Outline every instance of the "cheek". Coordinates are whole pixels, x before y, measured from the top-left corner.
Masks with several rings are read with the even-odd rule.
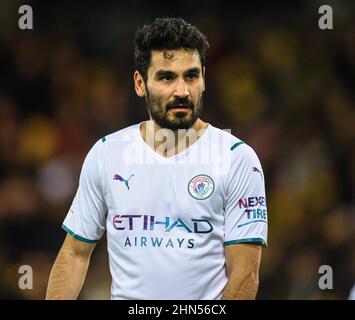
[[[162,100],[168,101],[168,100],[173,98],[174,94],[174,90],[172,86],[165,86],[161,88],[160,87],[159,94],[160,95]]]
[[[156,90],[151,90],[150,88],[149,93],[149,99],[156,109],[164,107],[167,102],[167,101],[162,91]]]
[[[155,90],[154,96],[157,103],[158,102],[160,105],[165,106],[173,97],[172,90],[171,90],[168,88],[163,88]]]
[[[191,97],[195,102],[202,96],[204,89],[203,84],[201,85],[199,85],[193,88],[191,88],[190,93]]]

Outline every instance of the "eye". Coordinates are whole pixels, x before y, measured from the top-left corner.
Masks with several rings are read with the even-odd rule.
[[[173,77],[170,75],[166,75],[162,76],[158,79],[165,81],[169,81],[173,80]]]
[[[198,78],[198,74],[192,73],[190,74],[189,74],[185,77],[189,80],[193,80]]]

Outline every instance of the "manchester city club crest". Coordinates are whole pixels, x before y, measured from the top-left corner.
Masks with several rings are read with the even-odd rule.
[[[215,186],[214,182],[212,178],[206,175],[197,175],[191,179],[188,185],[188,191],[191,196],[195,199],[200,200],[204,200],[210,197],[212,194],[214,190]]]

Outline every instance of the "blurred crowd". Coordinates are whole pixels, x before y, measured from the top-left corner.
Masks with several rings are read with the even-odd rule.
[[[347,299],[355,280],[355,113],[354,102],[355,62],[355,26],[351,12],[355,12],[352,2],[332,2],[334,13],[334,30],[321,31],[318,27],[318,4],[302,1],[295,8],[284,3],[281,8],[265,6],[256,10],[250,7],[236,7],[232,15],[230,8],[214,8],[211,1],[205,1],[205,8],[182,1],[175,11],[149,5],[121,7],[112,1],[104,5],[86,6],[63,1],[55,4],[32,1],[34,12],[34,30],[21,31],[17,28],[18,10],[17,2],[3,1],[0,5],[0,193],[0,299],[43,299],[51,267],[66,233],[60,228],[77,188],[81,166],[88,149],[102,136],[143,120],[147,117],[143,100],[135,96],[133,85],[133,35],[137,27],[159,15],[180,15],[200,27],[207,36],[211,46],[207,61],[203,119],[222,129],[232,129],[232,133],[252,146],[259,156],[265,173],[269,221],[269,245],[263,252],[258,299]],[[110,297],[110,280],[105,239],[101,239],[94,253],[88,275],[80,299],[106,299]],[[31,265],[34,273],[33,290],[20,290],[18,285],[20,265]],[[333,270],[333,290],[321,290],[318,285],[321,265],[330,265]]]

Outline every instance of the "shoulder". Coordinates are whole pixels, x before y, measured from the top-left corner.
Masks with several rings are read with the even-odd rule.
[[[139,124],[135,124],[130,126],[109,134],[102,137],[94,143],[93,149],[97,149],[97,152],[102,153],[112,149],[116,152],[122,151],[125,146],[131,143],[136,140],[139,135]]]
[[[253,161],[259,158],[254,150],[246,141],[239,138],[231,133],[231,130],[223,130],[210,125],[210,139],[211,143],[221,148],[225,151],[234,159],[238,158]]]
[[[132,138],[136,136],[139,131],[139,125],[141,124],[135,124],[117,131],[109,134],[103,137],[101,137],[97,143],[101,142],[102,144],[119,143],[128,141]]]
[[[230,129],[220,129],[209,124],[208,136],[210,145],[217,148],[222,149],[227,152],[230,153],[231,149],[232,146],[239,143],[242,143],[242,140],[232,134]]]
[[[86,157],[86,161],[96,161],[100,162],[110,150],[117,152],[124,150],[124,147],[136,139],[137,135],[137,130],[139,133],[139,123],[134,125],[130,126],[109,134],[98,139],[91,148]]]
[[[222,130],[211,126],[210,135],[210,139],[215,146],[215,152],[218,147],[218,153],[223,157],[223,168],[225,168],[224,172],[229,179],[243,180],[244,179],[255,171],[260,173],[262,176],[263,172],[259,158],[254,150],[246,141],[239,138],[231,133],[230,130]]]

